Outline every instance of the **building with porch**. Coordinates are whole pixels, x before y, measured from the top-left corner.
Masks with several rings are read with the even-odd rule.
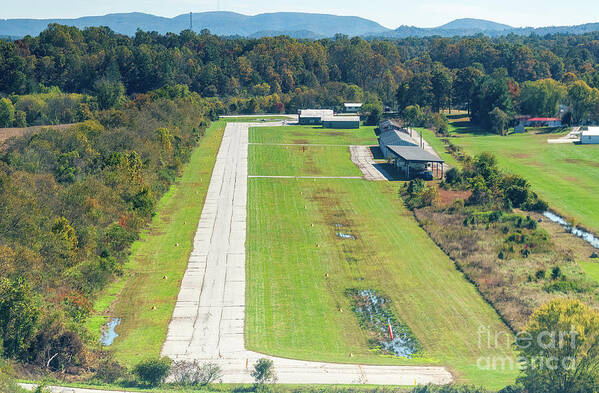
[[[397,170],[401,174],[407,179],[411,179],[420,177],[426,180],[432,180],[435,178],[443,179],[444,175],[444,162],[441,158],[418,146],[387,146],[388,154]]]
[[[394,130],[381,133],[379,137],[379,147],[382,154],[384,158],[389,158],[390,153],[388,147],[391,146],[419,146],[419,143],[417,141],[410,137],[410,135],[402,131]]]

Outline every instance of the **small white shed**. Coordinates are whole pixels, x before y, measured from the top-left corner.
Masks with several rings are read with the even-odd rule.
[[[599,144],[599,127],[588,127],[588,131],[582,131],[580,134],[580,143],[583,144]]]
[[[363,105],[362,103],[344,103],[344,111],[347,113],[359,113]]]

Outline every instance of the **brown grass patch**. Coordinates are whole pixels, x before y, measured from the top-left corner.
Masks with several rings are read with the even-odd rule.
[[[569,163],[578,165],[589,166],[599,168],[599,162],[589,161],[591,160],[577,159],[567,158],[562,161]]]
[[[465,190],[447,190],[438,186],[440,201],[439,201],[441,206],[448,206],[452,204],[455,200],[461,199],[466,200],[472,195],[471,191]]]
[[[20,128],[0,128],[0,144],[13,137],[20,137],[25,135],[39,132],[45,128],[51,128],[55,129],[62,130],[66,129],[70,127],[75,124],[62,124],[60,125],[54,125],[36,126]]]

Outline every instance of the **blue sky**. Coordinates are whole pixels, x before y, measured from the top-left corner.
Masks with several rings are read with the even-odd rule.
[[[501,1],[469,0],[442,1],[438,0],[305,0],[298,1],[279,0],[220,0],[220,9],[252,15],[265,12],[292,11],[329,13],[341,15],[358,15],[376,21],[387,27],[394,28],[404,24],[425,27],[437,26],[457,18],[469,17],[487,19],[515,26],[533,26],[568,25],[592,22],[599,22],[599,7],[596,0],[572,0],[568,1],[544,0],[505,0]],[[137,11],[170,17],[191,11],[197,12],[217,10],[219,0],[28,0],[1,0],[0,18],[35,18],[74,17],[90,15],[102,15],[108,13]]]

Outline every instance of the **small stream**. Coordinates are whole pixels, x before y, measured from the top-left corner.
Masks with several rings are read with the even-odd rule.
[[[581,229],[577,227],[572,228],[572,226],[562,217],[554,213],[548,211],[542,214],[553,222],[557,223],[566,229],[567,231],[584,240],[599,250],[599,239],[592,234]]]
[[[113,318],[105,325],[102,331],[100,342],[105,346],[110,346],[119,335],[115,332],[115,328],[121,323],[121,318]]]

